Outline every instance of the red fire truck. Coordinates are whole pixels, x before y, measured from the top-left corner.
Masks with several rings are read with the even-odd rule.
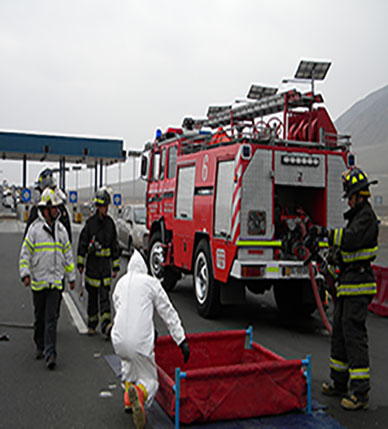
[[[217,314],[223,304],[240,303],[244,300],[246,289],[258,295],[273,287],[278,310],[291,314],[311,314],[316,308],[309,271],[304,263],[305,255],[304,234],[310,223],[334,228],[343,224],[342,214],[346,206],[342,199],[341,173],[354,163],[348,136],[340,136],[322,104],[322,96],[314,93],[312,78],[312,92],[302,93],[295,89],[278,93],[274,90],[253,85],[249,95],[253,100],[231,106],[210,108],[206,119],[197,120],[185,118],[181,127],[170,127],[164,132],[158,131],[154,141],[146,144],[142,156],[142,176],[147,182],[146,198],[147,214],[147,226],[150,231],[147,256],[151,273],[161,279],[166,291],[171,291],[183,274],[192,274],[198,313],[204,317],[211,317]],[[321,291],[324,295],[324,281]]]

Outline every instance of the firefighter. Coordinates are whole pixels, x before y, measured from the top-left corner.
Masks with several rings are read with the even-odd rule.
[[[366,321],[369,303],[376,292],[376,283],[371,263],[377,255],[378,223],[376,216],[368,200],[370,196],[369,185],[377,183],[377,181],[369,182],[366,174],[360,168],[352,168],[343,174],[344,197],[348,198],[348,204],[350,208],[343,216],[347,222],[345,228],[339,228],[328,231],[324,228],[315,227],[318,235],[328,238],[330,245],[338,248],[340,257],[337,284],[333,324],[333,332],[331,341],[330,372],[331,382],[324,382],[321,389],[323,394],[330,396],[342,396],[341,405],[346,410],[366,409],[369,405],[368,393],[370,389],[370,372]]]
[[[68,234],[70,243],[72,243],[72,235],[70,217],[68,211],[66,207],[66,195],[61,189],[57,187],[55,179],[54,179],[52,170],[49,168],[45,168],[39,175],[37,180],[35,184],[35,188],[38,194],[39,200],[43,191],[48,187],[54,189],[61,202],[58,206],[59,213],[58,218],[60,222],[64,225]],[[38,204],[32,206],[29,215],[26,225],[24,233],[24,238],[26,235],[29,227],[38,216]],[[62,294],[61,293],[58,305],[57,316],[59,320],[60,310],[62,298]],[[64,279],[63,283],[62,292],[65,287]]]
[[[63,285],[62,280],[67,274],[71,289],[75,288],[75,272],[72,253],[72,249],[66,229],[58,220],[59,206],[61,201],[52,188],[46,188],[43,192],[39,203],[37,219],[32,223],[22,244],[19,263],[21,279],[26,287],[31,286],[33,297],[35,322],[34,323],[34,339],[36,346],[36,360],[45,357],[48,369],[54,369],[56,365],[56,345],[57,311]]]
[[[115,225],[112,219],[108,214],[108,208],[111,201],[110,195],[107,189],[104,187],[98,190],[94,196],[93,201],[96,207],[96,213],[89,218],[86,223],[81,232],[78,245],[77,260],[77,267],[82,276],[85,265],[85,286],[88,293],[88,302],[87,306],[88,320],[88,335],[94,335],[99,321],[99,309],[100,311],[100,325],[102,334],[108,338],[109,330],[111,326],[111,321],[110,300],[109,296],[112,277],[115,278],[119,270],[119,260],[120,254]]]
[[[154,339],[155,333],[153,319],[154,308],[166,325],[172,337],[182,351],[184,362],[189,359],[190,351],[179,316],[169,299],[159,280],[147,274],[147,266],[141,254],[136,249],[131,249],[133,253],[129,260],[127,272],[118,282],[113,293],[113,302],[115,310],[115,315],[111,337],[116,354],[120,356],[122,362],[121,373],[125,383],[124,404],[126,410],[133,412],[133,418],[136,428],[144,428],[146,418],[144,406],[150,407],[158,389],[158,379],[154,353]]]
[[[39,175],[37,180],[35,184],[35,188],[38,194],[39,201],[42,193],[45,188],[49,187],[56,190],[61,200],[61,203],[58,207],[60,215],[59,219],[65,227],[69,236],[69,241],[72,242],[72,235],[70,217],[68,211],[66,207],[66,196],[63,191],[58,188],[51,169],[45,168]],[[32,206],[29,215],[24,232],[24,236],[26,236],[29,227],[32,223],[38,216],[38,204]]]

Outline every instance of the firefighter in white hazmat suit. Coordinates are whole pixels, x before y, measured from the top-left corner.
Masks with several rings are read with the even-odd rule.
[[[178,314],[169,299],[159,280],[147,274],[147,267],[142,255],[134,249],[129,261],[127,272],[118,282],[113,293],[113,302],[115,310],[115,315],[111,335],[111,339],[115,352],[122,360],[122,377],[125,382],[126,388],[124,396],[124,403],[126,410],[131,410],[136,428],[142,428],[145,424],[145,418],[144,405],[150,406],[158,390],[158,381],[154,353],[154,342],[155,332],[153,318],[154,308],[166,325],[173,339],[180,348],[183,354],[184,362],[188,360],[190,353],[184,330]]]

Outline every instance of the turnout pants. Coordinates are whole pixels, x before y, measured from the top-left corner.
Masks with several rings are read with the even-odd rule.
[[[359,397],[365,396],[370,389],[370,372],[369,363],[368,340],[366,321],[368,310],[368,306],[373,296],[363,295],[358,296],[353,296],[337,298],[334,311],[333,332],[331,342],[330,375],[338,389],[347,390],[348,383],[350,378],[350,391]]]
[[[34,326],[34,339],[37,349],[41,350],[45,352],[46,359],[52,355],[56,357],[57,312],[62,292],[57,289],[44,289],[40,291],[33,291],[34,317],[35,317]]]
[[[97,327],[99,320],[99,314],[101,318],[101,330],[104,334],[107,326],[111,321],[110,304],[110,286],[104,286],[101,281],[100,287],[92,286],[86,282],[85,286],[88,293],[88,302],[87,306],[88,320],[88,327],[94,329]]]

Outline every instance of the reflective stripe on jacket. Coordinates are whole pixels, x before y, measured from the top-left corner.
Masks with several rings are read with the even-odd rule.
[[[19,271],[22,279],[29,275],[31,279],[31,288],[36,291],[48,288],[62,288],[62,280],[66,274],[70,282],[75,280],[75,272],[71,245],[69,241],[68,234],[64,226],[57,219],[54,223],[54,234],[51,233],[51,229],[39,210],[38,217],[30,226],[21,247],[19,263]]]
[[[118,244],[115,225],[111,217],[107,216],[103,219],[99,219],[97,212],[87,220],[81,232],[78,244],[77,261],[77,266],[86,266],[85,275],[85,280],[90,286],[99,287],[102,279],[103,285],[108,286],[111,284],[112,271],[118,271],[120,267],[120,252]]]
[[[342,260],[340,271],[339,283],[337,289],[337,296],[348,296],[371,295],[377,293],[377,288],[373,270],[369,264],[377,257],[378,246],[377,242],[378,234],[378,224],[376,216],[369,202],[365,201],[345,213],[345,219],[349,220],[345,228],[338,228],[333,230],[330,235],[331,244],[339,247]]]

